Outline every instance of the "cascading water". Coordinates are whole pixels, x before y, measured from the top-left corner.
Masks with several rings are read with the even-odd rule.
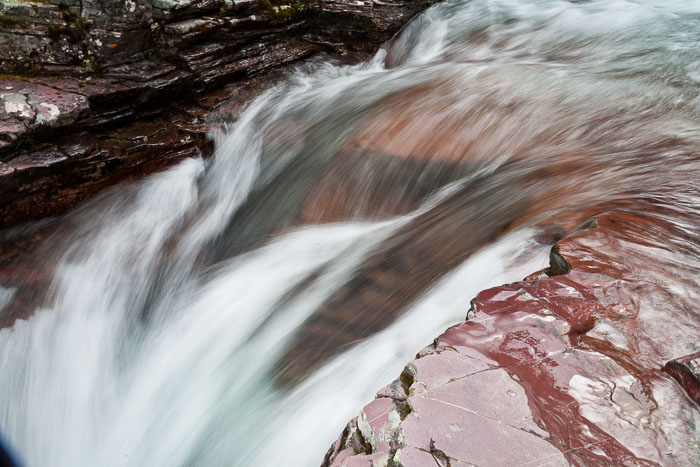
[[[655,1],[475,0],[442,3],[421,14],[369,62],[349,67],[313,61],[295,69],[284,82],[260,95],[218,141],[212,160],[189,160],[136,184],[117,188],[60,220],[58,230],[37,253],[50,278],[29,318],[0,331],[0,426],[29,466],[316,465],[348,419],[420,349],[448,326],[463,319],[470,299],[483,288],[519,279],[545,266],[551,242],[538,240],[548,217],[569,209],[628,197],[686,196],[683,206],[698,216],[698,151],[700,140],[700,1]],[[0,305],[10,312],[22,290],[0,289]]]

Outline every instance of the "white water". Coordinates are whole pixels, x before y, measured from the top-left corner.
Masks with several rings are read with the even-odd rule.
[[[412,216],[385,222],[357,222],[305,228],[286,234],[268,245],[230,261],[197,286],[181,282],[169,293],[168,311],[154,305],[152,317],[144,323],[131,313],[153,274],[153,256],[165,233],[180,221],[196,199],[195,179],[202,171],[201,161],[192,160],[144,182],[133,205],[123,215],[108,214],[113,221],[104,223],[89,239],[81,242],[79,257],[62,260],[55,274],[56,299],[51,309],[37,311],[30,320],[0,331],[0,345],[4,426],[30,465],[186,465],[190,462],[202,465],[309,465],[319,460],[345,422],[378,388],[378,384],[395,378],[414,353],[447,326],[464,318],[470,297],[487,286],[515,280],[545,264],[547,249],[542,248],[505,274],[503,269],[518,255],[528,237],[528,231],[507,238],[473,258],[447,278],[391,327],[337,358],[289,393],[274,390],[263,378],[292,332],[328,295],[351,276],[353,270],[371,249]],[[315,283],[280,309],[281,298],[309,274],[326,263],[331,265]]]
[[[586,148],[592,133],[602,138],[610,131],[617,168],[596,174],[617,188],[635,185],[655,164],[636,172],[622,162],[633,157],[624,151],[640,147],[667,131],[697,142],[698,77],[697,26],[700,1],[649,1],[477,0],[470,2],[449,2],[431,9],[407,27],[390,48],[394,68],[385,68],[383,50],[370,62],[354,66],[320,64],[299,68],[286,82],[259,97],[219,141],[212,161],[190,160],[131,187],[123,187],[75,214],[81,226],[58,257],[51,284],[51,299],[30,318],[0,332],[0,426],[30,466],[298,466],[317,465],[348,419],[383,385],[397,377],[406,361],[448,326],[464,319],[471,297],[484,288],[520,279],[546,264],[547,247],[533,245],[529,229],[519,229],[477,253],[434,285],[393,324],[335,357],[290,391],[277,388],[270,373],[297,329],[331,294],[352,278],[355,270],[402,227],[478,174],[490,173],[540,135],[544,155]],[[305,171],[328,160],[349,133],[383,97],[432,80],[447,80],[462,98],[456,103],[460,112],[480,105],[495,106],[477,125],[487,142],[477,171],[438,191],[413,212],[387,220],[361,220],[287,230],[279,212],[314,180]],[[598,114],[643,116],[616,126],[589,127]],[[606,192],[599,185],[579,194],[595,200]],[[0,307],[9,301],[13,292],[1,289]],[[261,217],[283,227],[264,230]],[[254,195],[263,200],[242,214]],[[468,39],[482,29],[485,40]],[[262,194],[276,189],[267,205]],[[619,77],[630,71],[639,73],[626,80]],[[513,114],[503,113],[500,106],[514,108]],[[487,132],[495,124],[499,133]]]

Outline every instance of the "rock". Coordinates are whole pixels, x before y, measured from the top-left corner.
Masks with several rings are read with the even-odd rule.
[[[691,355],[670,361],[664,366],[664,370],[676,380],[686,392],[691,399],[700,405],[700,352]]]
[[[82,95],[53,88],[39,84],[13,80],[0,79],[0,128],[11,128],[0,133],[0,142],[11,143],[22,137],[41,131],[45,132],[72,125],[84,114],[89,111],[88,99]]]
[[[0,328],[11,327],[17,319],[25,319],[33,314],[37,308],[43,304],[50,290],[51,273],[55,264],[52,260],[54,255],[46,248],[42,246],[51,236],[55,239],[62,237],[59,233],[60,225],[53,219],[46,219],[29,225],[12,228],[0,232],[0,310]]]
[[[132,179],[164,168],[175,162],[187,157],[195,157],[211,151],[211,143],[206,137],[207,127],[201,124],[197,127],[197,118],[184,115],[167,114],[160,117],[144,120],[103,133],[95,133],[87,131],[57,139],[53,143],[29,145],[15,152],[14,157],[4,164],[3,189],[0,193],[0,217],[9,223],[18,222],[27,218],[64,212],[86,197],[97,192],[119,180]]]
[[[399,27],[418,12],[435,3],[431,0],[422,0],[410,2],[405,2],[393,0],[384,1],[374,0],[320,0],[318,4],[318,20],[309,35],[313,40],[333,46],[353,50],[368,51],[367,44],[382,43],[398,31]]]
[[[251,82],[263,73],[323,51],[343,54],[347,50],[371,52],[429,2],[419,0],[393,4],[391,16],[368,1],[361,9],[351,0],[334,1],[332,9],[316,2],[291,3],[243,0],[127,0],[118,3],[111,0],[0,0],[0,73],[4,74],[0,80],[0,226],[61,212],[100,189],[124,179],[162,168],[180,158],[198,154],[207,156],[212,144],[204,142],[203,110],[210,110],[229,97],[219,91],[234,82]],[[153,147],[112,140],[109,136],[123,126],[139,127],[134,121],[142,121],[148,129],[159,118],[165,127],[170,118],[182,123],[177,130],[167,129],[159,133],[158,146],[164,155],[154,160]],[[65,151],[71,144],[66,134],[81,134],[80,141],[92,141],[80,150]],[[348,24],[362,24],[365,35],[348,35]],[[173,105],[190,109],[174,116]],[[184,127],[196,127],[195,136]]]
[[[352,218],[381,218],[410,212],[438,190],[451,182],[485,171],[498,171],[521,164],[523,183],[534,184],[546,179],[552,181],[547,193],[541,192],[531,198],[527,216],[522,215],[509,229],[547,214],[561,199],[570,198],[577,193],[561,175],[579,173],[590,175],[590,154],[604,153],[604,149],[585,139],[574,142],[562,140],[567,131],[558,132],[555,125],[532,126],[523,124],[532,120],[532,114],[547,113],[547,104],[528,100],[508,93],[494,91],[494,76],[475,76],[451,75],[446,71],[444,76],[426,83],[399,90],[375,102],[344,141],[326,166],[319,182],[307,193],[299,218],[300,223],[332,222]],[[569,116],[562,115],[558,122],[563,126],[577,127]],[[610,185],[616,180],[607,180],[605,184]]]
[[[585,222],[585,226],[557,243],[556,257],[571,268],[550,268],[550,275],[533,275],[523,281],[482,291],[472,302],[471,319],[449,329],[416,357],[391,387],[404,387],[405,396],[383,389],[348,427],[357,427],[370,449],[355,453],[346,430],[328,452],[323,465],[361,465],[372,465],[368,459],[388,455],[389,462],[406,466],[437,465],[519,465],[525,463],[553,465],[657,465],[692,465],[700,459],[697,440],[700,412],[691,400],[697,395],[697,353],[683,357],[696,346],[700,328],[699,312],[687,290],[696,290],[697,283],[679,284],[677,278],[693,277],[696,261],[686,222],[671,223],[669,214],[679,215],[670,205],[638,204],[593,209],[596,222]],[[682,382],[679,387],[667,373]],[[371,418],[367,426],[359,422]]]

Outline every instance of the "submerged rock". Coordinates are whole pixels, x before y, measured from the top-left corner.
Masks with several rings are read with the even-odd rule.
[[[679,278],[697,277],[698,261],[688,240],[687,226],[670,222],[671,207],[656,203],[599,208],[581,229],[558,242],[553,258],[569,268],[558,267],[534,274],[520,282],[482,291],[473,301],[468,320],[447,330],[411,362],[395,382],[378,393],[376,399],[361,410],[326,455],[323,465],[375,465],[380,456],[391,465],[551,465],[693,465],[700,460],[697,395],[697,340],[700,331],[700,317],[691,292],[698,284],[681,284]],[[352,439],[363,438],[365,449],[359,450]]]

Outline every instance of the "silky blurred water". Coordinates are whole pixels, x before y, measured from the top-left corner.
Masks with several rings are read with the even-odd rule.
[[[66,216],[64,229],[41,249],[42,260],[51,265],[48,292],[32,316],[0,331],[0,426],[30,466],[302,466],[318,464],[349,418],[381,387],[397,377],[406,361],[447,327],[465,318],[470,299],[481,289],[519,279],[547,265],[549,244],[536,240],[542,220],[565,210],[621,199],[663,197],[698,213],[700,118],[700,2],[692,0],[535,0],[446,1],[422,13],[370,61],[350,66],[316,60],[291,70],[283,81],[257,97],[217,141],[216,153],[209,161],[189,160],[140,182],[117,188]],[[412,293],[355,303],[342,287],[365,294],[361,281],[383,254],[397,262],[425,253],[404,275]],[[343,320],[323,321],[323,310],[335,310],[357,329],[343,329]],[[0,289],[0,306],[11,307],[14,290]],[[320,341],[302,338],[316,328]]]

